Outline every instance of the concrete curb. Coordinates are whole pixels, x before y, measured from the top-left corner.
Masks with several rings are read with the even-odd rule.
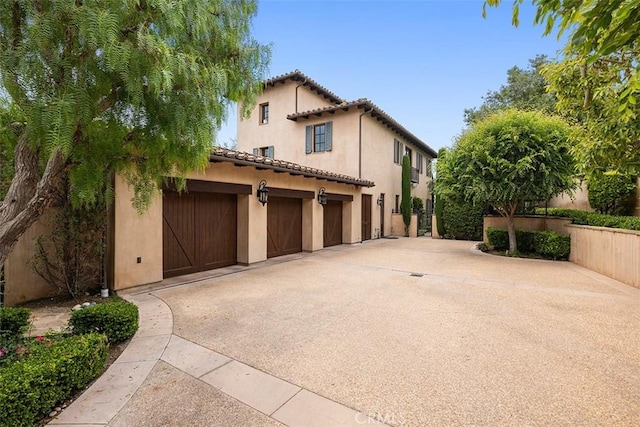
[[[139,319],[140,327],[125,350],[101,377],[78,398],[58,416],[47,424],[54,426],[73,426],[77,427],[82,425],[105,426],[113,419],[132,397],[148,376],[160,358],[170,340],[173,328],[173,316],[169,307],[160,299],[150,294],[140,294],[138,295],[123,295],[123,298],[137,305],[139,309]]]

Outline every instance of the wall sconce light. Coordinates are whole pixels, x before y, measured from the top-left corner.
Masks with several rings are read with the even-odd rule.
[[[264,206],[268,201],[268,194],[269,190],[266,186],[267,183],[266,180],[261,180],[258,186],[257,192],[257,196],[260,203]]]
[[[325,192],[325,188],[323,187],[319,190],[317,198],[318,202],[322,205],[326,205],[327,203],[328,197],[326,193]]]
[[[382,206],[384,201],[384,197],[383,194],[380,194],[379,198],[377,200],[377,205]]]

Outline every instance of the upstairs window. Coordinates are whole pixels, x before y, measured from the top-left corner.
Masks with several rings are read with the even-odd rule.
[[[315,152],[323,152],[332,150],[332,122],[327,122],[319,124],[306,126],[305,147],[305,152],[308,154]]]
[[[264,104],[260,104],[259,108],[260,110],[260,124],[268,124],[269,120],[269,103],[262,103]]]
[[[274,158],[274,146],[265,146],[267,147],[262,147],[254,148],[253,150],[253,154],[257,156],[267,157],[270,158]]]
[[[314,147],[313,152],[324,152],[326,145],[326,125],[324,124],[314,126]]]
[[[394,163],[399,164],[403,163],[402,162],[403,144],[399,140],[395,139],[394,139]]]

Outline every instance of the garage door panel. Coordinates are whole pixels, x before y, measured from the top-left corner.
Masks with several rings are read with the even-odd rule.
[[[326,247],[342,244],[342,202],[340,201],[329,200],[323,208],[324,217],[323,222],[324,227],[323,232],[323,246]]]
[[[199,227],[199,236],[195,239],[199,242],[198,251],[198,265],[206,270],[235,264],[237,259],[237,203],[235,195],[219,194],[208,194],[201,197],[196,214],[196,221]]]
[[[229,265],[235,264],[237,259],[237,202],[236,195],[228,194],[194,193],[182,194],[166,191],[163,197],[163,267],[164,277],[168,277],[216,268]]]
[[[302,203],[301,199],[291,198],[270,197],[267,206],[267,258],[289,254],[297,253],[302,251]]]
[[[179,271],[191,269],[196,264],[195,253],[195,242],[193,235],[195,225],[194,220],[194,213],[195,205],[193,196],[184,195],[182,198],[176,194],[168,193],[163,198],[163,250],[164,270]]]

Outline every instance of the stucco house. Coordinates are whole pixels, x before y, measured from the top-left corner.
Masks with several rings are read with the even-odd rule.
[[[422,199],[427,207],[431,207],[431,162],[437,155],[435,151],[367,98],[346,101],[301,72],[297,70],[264,81],[264,91],[248,119],[238,118],[237,144],[239,150],[269,157],[275,157],[375,182],[375,188],[364,188],[362,195],[361,235],[364,240],[392,234],[392,212],[399,212],[401,193],[401,168],[402,158],[405,153],[410,157],[412,168],[412,196]]]
[[[107,250],[108,254],[107,276],[110,290],[119,290],[162,281],[166,278],[235,265],[250,265],[273,257],[305,251],[314,251],[333,245],[360,242],[361,189],[375,186],[372,181],[294,163],[227,149],[215,149],[210,155],[210,164],[204,171],[191,173],[187,177],[187,191],[179,194],[171,184],[165,186],[146,212],[138,214],[131,204],[132,191],[121,178],[115,178],[115,201],[109,217]],[[35,238],[46,233],[50,216],[45,215],[22,236],[5,264],[4,304],[12,305],[52,295],[54,290],[29,268],[28,264],[35,250]]]
[[[106,277],[110,289],[115,291],[162,281],[167,278],[236,265],[250,265],[275,257],[305,251],[310,252],[334,245],[355,243],[392,233],[392,211],[398,210],[401,190],[401,158],[406,152],[411,157],[413,168],[413,196],[430,201],[430,163],[436,153],[374,104],[364,98],[348,103],[297,71],[265,82],[265,90],[250,119],[238,124],[238,150],[213,149],[207,169],[187,175],[187,191],[179,194],[173,185],[167,183],[144,214],[138,214],[131,204],[132,191],[121,178],[115,177],[115,199],[108,218]],[[47,232],[51,216],[44,215],[20,240],[5,264],[4,304],[13,305],[50,295],[55,291],[30,269],[28,264],[35,250],[35,238]]]

